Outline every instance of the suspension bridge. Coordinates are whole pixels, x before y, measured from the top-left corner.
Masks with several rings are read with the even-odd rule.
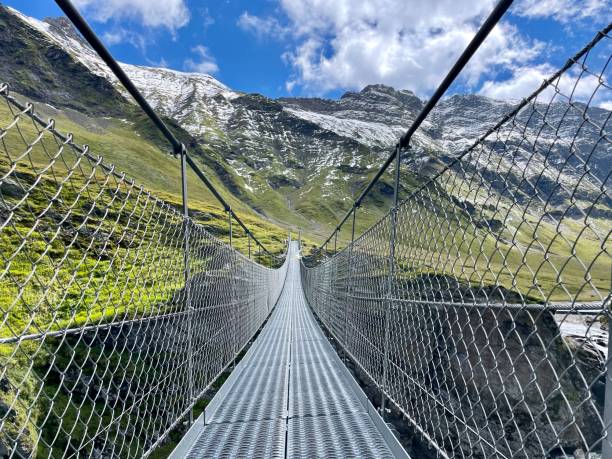
[[[283,290],[273,313],[249,351],[234,370],[219,392],[173,453],[173,457],[378,457],[382,458],[407,457],[401,446],[348,371],[321,330],[306,303],[301,283],[297,242],[292,242],[287,255],[287,273]]]
[[[0,167],[0,256],[0,457],[155,457],[163,447],[172,458],[229,457],[612,458],[612,364],[609,351],[612,199],[608,190],[612,154],[611,113],[603,103],[612,100],[610,24],[464,150],[414,165],[410,155],[422,147],[413,137],[512,2],[501,0],[364,190],[321,246],[308,254],[288,235],[284,254],[268,248],[253,234],[146,100],[68,0],[56,1],[180,157],[182,202],[180,209],[149,192],[51,121],[38,116],[34,105],[1,84]],[[190,217],[186,173],[191,168],[226,212],[229,239],[223,242]],[[376,184],[387,172],[393,174],[394,194],[391,210],[362,234],[356,234],[358,216]],[[405,196],[400,196],[404,169],[420,178]],[[246,255],[235,249],[235,223],[249,241]]]

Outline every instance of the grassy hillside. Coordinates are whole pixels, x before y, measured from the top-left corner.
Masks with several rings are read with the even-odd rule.
[[[163,200],[179,208],[181,202],[180,177],[180,160],[161,148],[165,143],[156,132],[151,133],[152,127],[145,124],[145,119],[136,122],[108,117],[94,117],[70,110],[60,111],[38,103],[35,107],[37,113],[44,118],[52,118],[61,132],[72,133],[77,144],[88,145],[91,152],[102,157],[104,163],[113,165],[116,171],[124,174]],[[194,151],[194,156],[196,161],[245,223],[254,225],[253,232],[265,245],[272,244],[271,251],[279,251],[288,230],[278,225],[271,224],[226,190],[224,185],[213,171],[198,156],[199,151]],[[228,237],[222,209],[214,197],[196,175],[188,169],[188,186],[189,206],[196,221],[200,221],[215,234],[223,238]],[[18,125],[21,133],[14,129],[8,130],[4,137],[5,149],[9,151],[23,151],[25,147],[23,136],[25,140],[34,138],[38,129],[30,122],[22,122]],[[46,152],[36,148],[30,155],[37,167],[42,167],[48,163],[49,159]],[[14,116],[5,104],[0,104],[0,126],[6,126]],[[63,167],[60,162],[54,165],[58,172]],[[242,233],[236,227],[237,235],[239,239]],[[235,240],[239,247],[241,241]]]
[[[606,239],[610,220],[604,211],[587,216],[577,213],[577,208],[587,209],[593,202],[562,200],[556,207],[544,206],[538,198],[520,203],[490,192],[485,185],[478,187],[478,177],[457,174],[450,168],[434,183],[415,193],[400,206],[395,244],[396,274],[401,289],[415,288],[423,294],[437,295],[448,300],[462,292],[463,297],[488,295],[496,301],[503,301],[498,286],[509,296],[508,302],[520,302],[519,293],[529,302],[599,302],[609,294],[612,277],[609,252],[611,243]],[[357,211],[356,238],[363,236],[355,246],[356,275],[363,278],[364,286],[370,279],[382,275],[375,270],[388,266],[383,260],[389,255],[390,217],[369,229],[375,217],[368,208]],[[350,240],[351,221],[350,217],[338,238],[338,250],[343,249]],[[391,202],[380,200],[375,195],[368,198],[370,206],[385,210],[390,208]],[[421,182],[408,172],[401,179],[415,191]],[[332,253],[335,242],[333,238],[326,248]],[[554,218],[547,214],[553,211],[563,216]],[[401,193],[409,194],[409,187]]]
[[[88,159],[33,122],[29,117],[0,100],[0,170],[3,178],[0,190],[0,215],[2,223],[0,234],[0,310],[3,314],[0,340],[26,334],[35,334],[182,310],[180,297],[183,286],[183,227],[180,212],[181,206],[179,161],[159,148],[155,140],[147,138],[147,131],[125,120],[44,108],[40,115],[54,118],[57,129],[74,134],[75,143],[88,145],[92,155],[103,155],[100,160]],[[82,366],[91,372],[101,360],[112,358],[108,365],[123,365],[129,378],[138,378],[144,369],[130,361],[131,352],[109,354],[100,343],[88,345],[78,338],[53,338],[0,344],[0,363],[3,368],[0,407],[10,414],[4,425],[0,443],[12,444],[10,437],[17,437],[20,450],[25,456],[36,450],[41,457],[47,454],[40,444],[37,432],[58,450],[77,451],[79,439],[93,435],[99,426],[87,420],[95,415],[102,424],[111,422],[116,413],[102,404],[92,402],[86,393],[68,393],[66,379]],[[226,215],[194,174],[188,173],[189,208],[192,218],[214,236],[228,242],[229,232]],[[281,254],[289,230],[265,220],[227,192],[206,163],[201,166],[219,187],[248,227],[271,251]],[[213,263],[216,252],[210,237],[196,239],[200,250],[191,261],[193,273],[205,271],[208,263]],[[238,225],[234,223],[233,244],[243,254],[247,255],[247,239]],[[136,455],[146,447],[134,433],[129,449]],[[105,374],[100,384],[112,386],[111,374]],[[106,165],[113,165],[113,172],[101,166],[102,159]],[[127,429],[123,422],[116,425],[117,429]],[[270,263],[269,258],[261,257],[259,262]]]

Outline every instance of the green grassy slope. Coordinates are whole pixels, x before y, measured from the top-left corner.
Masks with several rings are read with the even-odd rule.
[[[3,225],[0,234],[0,310],[2,314],[1,338],[38,333],[175,311],[182,306],[175,301],[183,286],[182,228],[179,161],[159,148],[155,140],[147,139],[147,132],[124,120],[45,108],[41,115],[54,117],[57,129],[74,134],[75,143],[88,145],[92,155],[101,154],[106,165],[112,164],[118,176],[103,170],[98,161],[86,159],[32,122],[27,115],[21,114],[2,100],[0,108],[0,171],[3,177],[0,206]],[[82,365],[90,371],[93,361],[109,358],[102,347],[77,341],[48,338],[41,345],[37,340],[0,344],[0,363],[4,369],[0,391],[0,406],[9,413],[0,441],[13,444],[7,436],[19,437],[18,446],[27,455],[34,451],[41,457],[48,453],[40,444],[38,433],[59,450],[76,451],[79,439],[92,435],[97,427],[86,420],[92,415],[105,424],[117,414],[81,395],[69,395],[62,375]],[[221,241],[229,241],[229,231],[226,215],[194,174],[189,173],[188,182],[190,215]],[[248,227],[273,252],[282,253],[288,230],[265,220],[225,190],[205,162],[201,161],[202,167],[219,187]],[[233,244],[242,253],[247,254],[247,239],[238,225],[234,223]],[[204,270],[214,252],[191,261],[195,270]],[[129,449],[136,455],[146,446],[135,435]],[[134,377],[142,371],[138,366],[126,362],[125,373]],[[117,352],[112,358],[123,360],[123,354]],[[61,427],[58,441],[53,439]],[[262,256],[261,263],[270,262]],[[117,428],[127,428],[119,422]]]

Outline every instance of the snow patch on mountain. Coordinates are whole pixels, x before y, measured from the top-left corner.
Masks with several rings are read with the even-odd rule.
[[[122,68],[135,85],[143,94],[151,106],[165,115],[186,123],[182,126],[194,135],[202,135],[209,131],[206,126],[211,124],[210,118],[222,121],[228,119],[232,112],[231,106],[226,102],[241,95],[209,75],[204,74],[120,63]],[[9,11],[41,33],[50,41],[66,51],[93,73],[111,82],[129,101],[133,101],[125,89],[105,63],[78,33],[66,18],[53,18],[42,21],[28,16],[8,6]]]
[[[307,111],[291,108],[283,108],[288,112],[300,118],[314,123],[343,137],[352,138],[367,146],[386,147],[394,144],[406,129],[400,125],[390,125],[374,122],[367,122],[356,119],[340,118],[336,116]]]
[[[313,189],[322,194],[309,197],[314,200],[329,197],[339,200],[363,186],[372,170],[380,167],[402,135],[407,131],[425,103],[409,90],[399,90],[380,84],[368,86],[358,92],[347,92],[338,100],[314,98],[283,98],[275,100],[256,94],[245,94],[233,90],[209,75],[136,65],[120,64],[153,107],[162,114],[172,118],[220,158],[219,166],[236,172],[225,176],[241,177],[237,185],[254,194],[270,193],[267,183],[273,183],[282,202],[296,200]],[[586,108],[575,102],[568,111],[566,104],[553,104],[541,106],[529,120],[517,117],[517,125],[529,125],[529,129],[513,128],[511,122],[496,142],[493,136],[480,146],[479,154],[472,156],[470,167],[479,171],[491,182],[531,180],[541,175],[539,185],[543,196],[556,181],[573,187],[580,182],[581,200],[597,194],[597,182],[590,176],[581,181],[579,158],[590,155],[590,174],[605,179],[610,153],[610,144],[600,142],[594,150],[594,141],[600,137],[596,127],[605,125],[610,112],[594,107],[588,109],[589,123],[583,123]],[[496,100],[477,95],[455,95],[442,100],[412,137],[409,148],[403,155],[403,162],[416,174],[426,178],[472,146],[474,142],[514,107],[514,103]],[[17,16],[87,67],[93,73],[106,79],[131,100],[108,68],[65,18],[37,20],[10,9]],[[520,177],[511,175],[522,170]],[[576,126],[582,126],[577,137]]]

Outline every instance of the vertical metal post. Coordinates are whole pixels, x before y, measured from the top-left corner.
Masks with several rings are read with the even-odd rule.
[[[338,231],[340,230],[336,230],[335,234],[334,245],[334,254],[338,253],[337,252],[337,243]]]
[[[354,205],[352,222],[351,245],[354,241],[355,237],[355,232],[356,214],[358,206],[356,205]]]
[[[341,295],[337,294],[338,289],[337,285],[338,271],[338,263],[336,258],[336,262],[330,264],[332,271],[331,275],[329,277],[329,282],[330,298],[331,304],[334,309],[333,314],[337,317],[337,309],[342,306]],[[334,234],[334,257],[337,253],[337,238],[338,230],[336,230]],[[343,353],[343,357],[346,358],[344,351]],[[332,312],[330,307],[330,314]]]
[[[605,435],[602,444],[602,459],[612,459],[612,317],[611,304],[607,304],[608,328],[608,353],[606,363],[605,397],[604,402],[604,432],[601,433]]]
[[[238,310],[237,312],[238,304],[235,288],[235,280],[230,277],[231,287],[232,314],[232,345],[234,357],[232,361],[231,368],[233,370],[235,366],[235,363],[238,346],[237,339],[237,322]],[[233,240],[232,217],[233,213],[230,207],[227,211],[228,215],[229,237],[229,246],[233,248]],[[232,270],[234,274],[230,274],[230,276],[235,275],[235,269]]]
[[[254,286],[254,265],[251,263],[249,263],[249,274],[247,291],[248,293],[247,305],[249,309],[249,327],[248,334],[250,337],[254,333],[256,325],[255,308],[254,300],[253,296]],[[249,260],[251,260],[251,234],[247,232],[248,256]]]
[[[193,313],[194,309],[191,301],[190,292],[189,240],[189,222],[188,205],[187,182],[187,167],[186,160],[187,152],[185,146],[181,143],[180,150],[181,172],[181,185],[183,212],[184,236],[184,291],[185,307],[188,319],[187,321],[188,373],[188,388],[190,396],[190,405],[195,403],[194,370],[193,363],[194,358],[193,351]],[[192,425],[194,420],[193,406],[189,412],[189,424]]]
[[[356,217],[358,206],[355,202],[353,205],[352,219],[351,240],[349,247],[347,266],[348,270],[346,283],[347,281],[345,297],[344,318],[344,345],[345,351],[348,351],[348,314],[349,302],[351,301],[351,297],[353,281],[352,277],[353,275],[353,258],[355,234]]]
[[[395,245],[397,222],[397,212],[399,195],[401,158],[401,149],[398,143],[396,147],[395,164],[395,174],[394,197],[393,207],[391,211],[391,222],[389,246],[388,273],[385,306],[384,324],[383,373],[380,389],[381,393],[381,415],[384,419],[385,415],[386,399],[385,391],[387,386],[389,359],[390,321],[391,312],[393,305],[393,291],[395,271]]]
[[[266,287],[266,297],[267,311],[270,311],[270,282],[267,282]],[[266,254],[263,255],[266,256]]]
[[[232,213],[231,209],[228,209],[228,215],[229,235],[229,243],[230,247],[233,247],[233,242],[232,223]]]
[[[252,263],[250,267],[251,278],[250,281],[251,286],[250,295],[250,301],[252,304],[251,312],[252,320],[254,321],[254,325],[250,333],[253,334],[259,325],[257,313],[256,301],[256,297],[255,290],[256,292],[255,279],[255,265]],[[250,246],[249,249],[250,251]]]
[[[267,295],[268,313],[274,305],[273,306],[271,299],[271,284],[272,283],[268,282],[267,287]],[[271,268],[273,260],[271,254],[268,254],[269,261],[269,265]]]

